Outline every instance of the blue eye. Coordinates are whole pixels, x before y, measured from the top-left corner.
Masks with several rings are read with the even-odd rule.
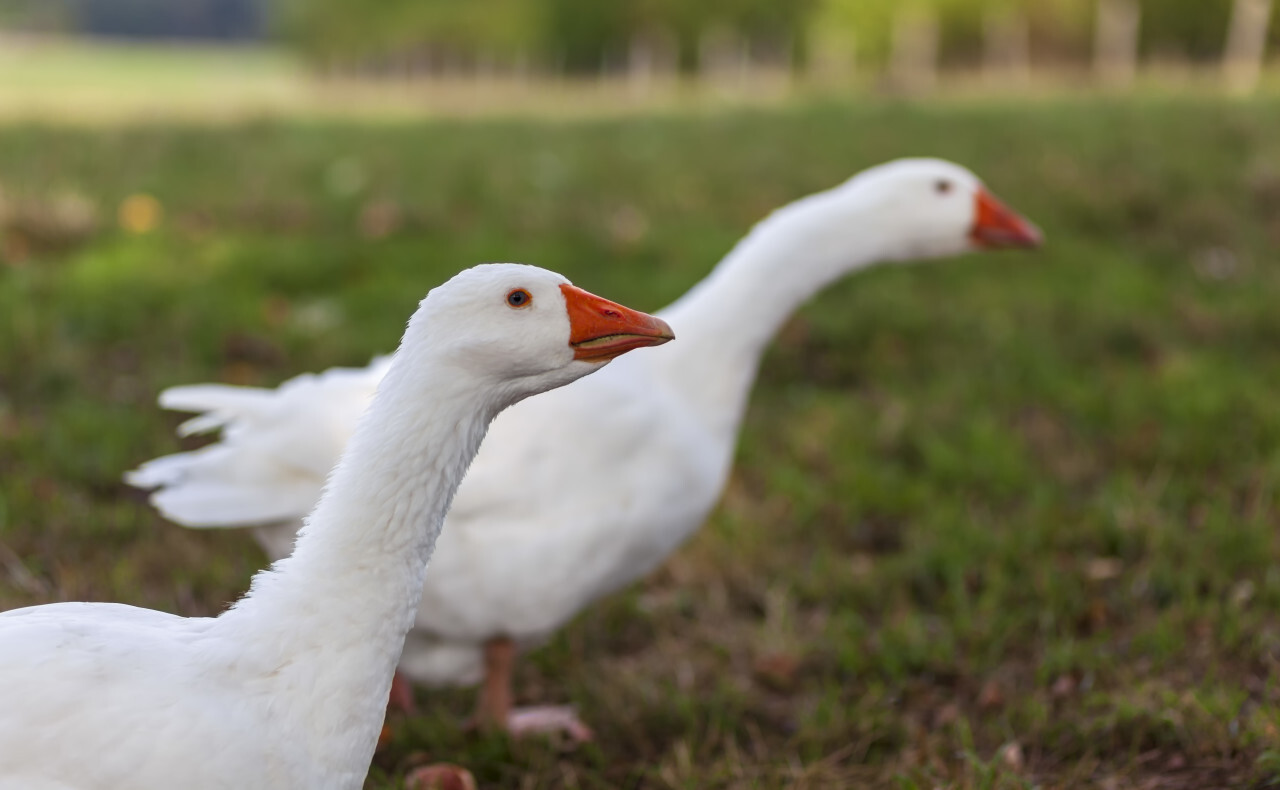
[[[509,292],[506,298],[507,304],[514,308],[522,308],[528,306],[532,301],[532,296],[524,289],[517,288]]]

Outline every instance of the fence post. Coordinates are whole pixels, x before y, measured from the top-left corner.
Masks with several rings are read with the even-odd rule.
[[[677,44],[673,35],[663,29],[654,29],[633,35],[627,55],[627,79],[630,91],[633,95],[640,96],[649,93],[658,81],[668,81],[676,74],[678,65]]]
[[[1273,0],[1235,0],[1223,61],[1223,69],[1228,91],[1237,94],[1246,94],[1253,91],[1258,81],[1265,53],[1267,35]]]
[[[808,69],[811,77],[824,84],[839,84],[852,82],[857,72],[857,40],[853,34],[834,35],[826,34],[821,31],[816,31],[811,35],[812,47]]]
[[[890,69],[892,81],[897,86],[909,92],[928,91],[936,85],[939,30],[937,16],[928,8],[905,8],[897,13],[894,25]]]
[[[699,80],[722,91],[740,91],[745,89],[749,84],[750,56],[748,43],[743,36],[730,28],[716,26],[704,31],[699,42]]]
[[[1132,83],[1136,73],[1140,23],[1140,10],[1136,0],[1098,0],[1094,59],[1095,71],[1103,83],[1112,87],[1127,87]]]
[[[1029,24],[1026,15],[1020,12],[1004,13],[989,9],[984,17],[984,58],[983,65],[984,77],[990,82],[1011,81],[1023,86],[1030,82],[1030,41]]]

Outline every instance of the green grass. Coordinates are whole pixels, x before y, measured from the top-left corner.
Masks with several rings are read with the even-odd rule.
[[[212,129],[156,125],[94,130],[28,126],[0,128],[0,560],[0,608],[61,599],[114,599],[186,614],[212,614],[242,591],[262,559],[247,534],[184,531],[165,524],[118,480],[123,469],[178,446],[152,397],[161,386],[212,379],[272,384],[298,371],[362,362],[393,345],[414,302],[451,272],[478,261],[517,259],[559,269],[583,286],[640,308],[659,308],[692,284],[767,210],[890,157],[932,153],[968,164],[1048,233],[1045,250],[871,270],[833,286],[786,327],[765,361],[726,496],[705,530],[647,581],[592,608],[521,667],[521,701],[573,701],[597,729],[598,743],[575,751],[460,732],[470,699],[463,691],[423,695],[424,714],[403,723],[368,786],[386,788],[414,761],[445,758],[471,767],[486,787],[763,788],[767,787],[1176,788],[1261,786],[1280,777],[1280,575],[1277,507],[1280,490],[1280,278],[1280,103],[1072,100],[925,108],[881,103],[654,119],[356,125],[267,122]],[[165,214],[157,231],[135,236],[116,227],[117,205],[138,191],[158,197]]]

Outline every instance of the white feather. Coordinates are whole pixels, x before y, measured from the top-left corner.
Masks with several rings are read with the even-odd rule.
[[[602,374],[520,404],[499,416],[460,489],[435,555],[401,669],[423,684],[473,683],[481,676],[481,643],[503,635],[531,645],[545,639],[593,600],[646,574],[695,531],[716,503],[727,476],[738,430],[761,355],[781,325],[805,300],[847,272],[878,262],[957,254],[969,250],[979,181],[965,169],[939,160],[904,160],[870,170],[830,191],[799,200],[760,223],[705,280],[661,314],[673,326],[679,342],[618,361]],[[223,412],[217,418],[225,427],[217,469],[202,468],[199,452],[160,459],[177,471],[153,497],[164,514],[185,526],[259,526],[259,537],[273,556],[289,545],[307,485],[289,459],[312,430],[340,442],[368,395],[359,389],[329,386],[323,373],[305,393],[285,385],[277,391],[279,423],[246,414]],[[230,483],[219,491],[237,502],[210,503],[200,484],[206,479]],[[315,487],[323,477],[324,457],[308,453]],[[370,382],[379,375],[376,365],[367,370]]]
[[[187,618],[110,603],[61,603],[0,613],[0,788],[7,790],[235,790],[263,788],[354,790],[362,786],[381,726],[392,675],[420,598],[426,566],[450,500],[493,415],[520,398],[573,380],[601,366],[574,359],[562,277],[536,268],[508,264],[475,267],[432,291],[414,315],[393,363],[380,363],[378,395],[362,418],[363,406],[340,412],[357,424],[333,475],[290,556],[254,577],[250,592],[217,618]],[[324,471],[312,453],[332,449],[333,439],[305,430],[292,434],[277,421],[286,414],[307,419],[323,410],[290,407],[293,397],[328,387],[361,394],[360,377],[349,371],[295,379],[276,392],[191,388],[171,396],[174,403],[207,403],[234,436],[258,451],[269,447],[288,469],[272,471],[274,481]],[[155,462],[138,479],[185,480],[185,475],[216,471],[222,478],[189,486],[190,502],[214,503],[215,494],[272,467],[261,459],[246,467],[226,462],[230,450],[214,448],[192,454],[195,460]],[[516,311],[505,305],[513,286],[533,293],[534,308]],[[243,504],[217,511],[223,519]],[[259,434],[280,431],[268,442]]]

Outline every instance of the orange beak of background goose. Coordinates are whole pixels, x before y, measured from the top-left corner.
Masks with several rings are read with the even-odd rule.
[[[983,187],[979,187],[975,197],[975,217],[974,224],[970,232],[970,238],[975,245],[982,248],[1030,248],[1037,247],[1042,243],[1043,237],[1039,229],[1033,224],[1006,206]]]
[[[625,307],[568,284],[561,284],[561,289],[565,298],[570,325],[570,345],[574,348],[574,359],[595,362],[605,362],[634,349],[663,344],[675,338],[668,324],[660,319]]]

